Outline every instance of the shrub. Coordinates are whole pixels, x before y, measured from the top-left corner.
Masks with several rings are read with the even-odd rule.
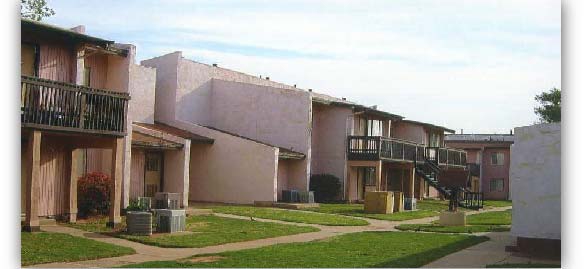
[[[328,174],[317,174],[311,176],[310,181],[310,185],[309,187],[311,191],[314,191],[315,199],[316,202],[328,202],[336,200],[339,195],[341,190],[341,186],[340,179],[334,175]]]
[[[85,216],[103,214],[107,214],[110,204],[111,181],[108,175],[100,172],[93,172],[85,175],[78,180],[78,214],[83,217]]]

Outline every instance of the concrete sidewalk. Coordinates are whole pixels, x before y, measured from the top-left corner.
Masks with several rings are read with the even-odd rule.
[[[54,268],[76,268],[99,267],[115,267],[130,264],[151,261],[174,260],[186,258],[192,255],[218,253],[222,252],[256,248],[277,244],[300,242],[307,242],[331,237],[343,234],[367,231],[396,231],[395,226],[402,224],[416,224],[429,223],[439,218],[433,217],[403,221],[388,221],[364,218],[360,218],[369,222],[370,224],[366,226],[328,226],[312,224],[286,222],[277,220],[261,219],[253,217],[256,221],[280,223],[302,226],[310,226],[319,228],[321,231],[241,242],[198,248],[162,248],[143,244],[127,240],[85,231],[63,226],[52,226],[42,227],[42,231],[64,233],[76,236],[88,238],[98,241],[133,248],[137,254],[92,260],[72,262],[64,262],[34,265],[29,267]],[[467,212],[469,215],[494,211],[503,211],[511,208],[509,207],[502,207],[478,211]],[[242,219],[250,219],[246,217],[232,215],[215,213],[218,216]],[[325,214],[321,213],[312,212],[316,214]]]
[[[505,246],[513,245],[515,242],[515,238],[508,232],[499,232],[495,233],[485,233],[480,235],[489,236],[490,240],[462,250],[458,252],[445,256],[422,267],[425,268],[484,268],[490,264],[520,263],[560,264],[560,261],[537,259],[526,257],[522,257],[514,256],[510,253],[505,251]]]

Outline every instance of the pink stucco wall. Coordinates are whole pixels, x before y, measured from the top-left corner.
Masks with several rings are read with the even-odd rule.
[[[189,196],[190,200],[197,201],[236,203],[250,204],[257,200],[262,201],[275,201],[277,197],[276,192],[277,186],[278,148],[273,147],[214,130],[198,125],[182,121],[174,121],[167,124],[215,139],[214,145],[191,144]]]
[[[400,139],[408,140],[414,142],[422,144],[427,144],[427,134],[423,126],[405,122],[397,121],[399,122],[393,122],[392,125],[391,136]]]
[[[446,141],[446,146],[454,148],[465,149],[467,152],[467,163],[479,163],[481,167],[480,182],[480,190],[484,193],[485,199],[494,199],[501,200],[508,199],[509,193],[509,185],[510,153],[510,143],[485,142],[483,143],[472,142],[468,143],[460,142],[450,142]],[[504,190],[500,192],[490,192],[490,179],[502,178],[504,181]],[[503,153],[504,159],[503,165],[491,165],[491,155],[498,152]]]
[[[346,183],[346,146],[348,133],[352,128],[352,124],[353,112],[351,108],[346,107],[323,105],[313,105],[313,110],[311,160],[311,174],[331,174],[337,176],[341,181],[343,190]]]

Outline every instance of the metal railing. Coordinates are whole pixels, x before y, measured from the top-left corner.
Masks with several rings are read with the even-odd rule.
[[[383,159],[403,161],[414,161],[417,156],[419,160],[423,160],[423,156],[417,155],[422,152],[424,148],[422,144],[417,144],[413,142],[399,139],[376,136],[348,136],[348,158],[351,160],[378,160]]]
[[[23,127],[46,129],[95,133],[115,135],[124,135],[126,131],[126,121],[127,105],[130,98],[129,94],[102,90],[71,84],[33,77],[21,76],[21,123]]]
[[[466,151],[457,149],[450,148],[434,147],[426,147],[425,150],[426,150],[425,155],[428,160],[433,161],[439,165],[458,166],[466,166]]]
[[[377,136],[348,136],[348,146],[347,151],[349,160],[378,160],[382,159],[404,161],[411,161],[424,162],[426,159],[434,162],[439,165],[459,166],[466,167],[466,151],[450,148],[430,147],[426,147],[420,144],[410,141],[400,139]]]

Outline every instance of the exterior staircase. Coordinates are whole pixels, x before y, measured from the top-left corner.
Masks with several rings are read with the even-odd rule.
[[[458,206],[471,209],[479,209],[483,207],[482,193],[476,193],[468,191],[461,187],[450,188],[440,184],[439,177],[441,169],[436,161],[428,159],[424,156],[424,162],[415,162],[415,173],[423,178],[428,184],[436,189],[445,198],[450,200],[449,207],[449,211],[455,211]]]

